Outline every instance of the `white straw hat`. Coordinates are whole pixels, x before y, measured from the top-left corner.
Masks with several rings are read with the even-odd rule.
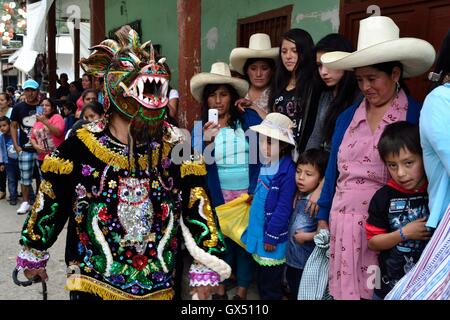
[[[205,72],[194,75],[191,79],[190,83],[190,87],[191,93],[196,100],[196,101],[201,102],[203,91],[206,85],[211,84],[228,84],[235,88],[237,92],[240,97],[244,97],[247,93],[249,89],[249,85],[247,81],[233,77],[231,75],[230,69],[229,65],[223,62],[216,62],[211,66],[211,70],[209,73]]]
[[[294,128],[294,123],[290,119],[290,118],[283,114],[274,112],[275,113],[269,113],[260,125],[252,126],[251,125],[250,129],[259,133],[277,140],[285,142],[295,146],[295,141],[292,129]]]
[[[230,58],[230,63],[237,72],[244,74],[243,68],[247,60],[251,58],[266,58],[276,60],[279,54],[279,47],[272,48],[271,41],[269,35],[262,33],[256,33],[251,36],[249,40],[249,47],[247,48],[243,47],[235,48],[231,51]]]
[[[436,53],[432,45],[424,40],[416,38],[399,38],[400,31],[398,27],[391,18],[384,16],[373,16],[360,21],[360,26],[358,40],[357,51],[351,53],[339,51],[331,52],[323,54],[321,58],[322,63],[328,68],[342,70],[351,70],[354,68],[368,66],[380,63],[395,61],[400,61],[403,66],[403,77],[406,78],[417,76],[424,73],[431,67],[434,62]]]

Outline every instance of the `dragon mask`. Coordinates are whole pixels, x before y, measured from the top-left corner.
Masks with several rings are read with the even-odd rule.
[[[117,41],[108,39],[91,48],[92,54],[87,58],[83,58],[80,62],[83,70],[95,77],[104,77],[104,107],[106,111],[112,106],[129,119],[141,119],[149,123],[158,123],[164,119],[168,102],[169,74],[164,65],[165,57],[155,62],[155,52],[150,41],[142,44],[136,31],[127,25],[116,32]]]

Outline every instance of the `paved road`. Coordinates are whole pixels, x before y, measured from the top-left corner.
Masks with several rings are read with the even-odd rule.
[[[25,215],[17,215],[16,212],[20,203],[16,206],[12,206],[5,200],[0,200],[0,214],[2,223],[0,225],[0,300],[38,300],[42,299],[42,287],[39,283],[27,288],[17,286],[13,283],[11,275],[15,265],[15,258],[20,248],[19,241],[21,229],[26,217]],[[49,300],[68,300],[68,292],[64,289],[66,268],[64,260],[64,245],[66,234],[65,229],[60,235],[57,241],[49,251],[51,257],[48,266],[48,270],[49,280],[47,284]],[[22,273],[20,279],[24,280]]]
[[[0,200],[0,214],[1,218],[0,231],[0,300],[38,300],[42,299],[42,287],[39,283],[26,288],[17,286],[13,283],[11,275],[15,265],[15,259],[17,254],[20,249],[19,241],[21,229],[26,217],[25,215],[17,216],[16,211],[20,203],[16,206],[10,206],[6,200]],[[64,259],[64,245],[66,237],[66,227],[59,236],[57,241],[50,249],[50,259],[47,266],[47,272],[49,276],[49,281],[47,282],[48,296],[48,300],[68,300],[69,293],[64,289],[65,281],[66,267]],[[188,292],[188,282],[187,271],[189,262],[189,258],[185,258],[185,276],[183,280],[183,299],[190,299]],[[255,285],[253,284],[249,290],[248,299],[258,299]],[[230,299],[234,294],[234,290],[228,292]],[[20,279],[24,280],[22,273]]]

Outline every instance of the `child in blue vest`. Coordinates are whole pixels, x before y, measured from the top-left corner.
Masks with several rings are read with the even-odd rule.
[[[259,267],[257,279],[259,293],[261,300],[281,300],[283,296],[282,285],[286,259],[286,248],[288,241],[288,230],[289,222],[292,212],[292,204],[296,192],[295,177],[296,166],[291,157],[292,150],[295,145],[292,131],[293,123],[287,116],[279,113],[270,113],[260,125],[250,127],[260,134],[260,150],[266,161],[261,168],[250,211],[249,224],[241,239],[246,246],[248,252],[252,254]]]
[[[328,158],[328,152],[321,149],[309,149],[301,154],[297,162],[296,175],[295,177],[297,189],[297,193],[294,204],[294,211],[291,220],[289,230],[289,239],[286,256],[287,262],[286,277],[291,293],[291,300],[297,300],[299,286],[303,271],[307,261],[315,246],[314,239],[317,229],[317,219],[306,210],[308,202],[312,192],[317,188],[324,176]]]

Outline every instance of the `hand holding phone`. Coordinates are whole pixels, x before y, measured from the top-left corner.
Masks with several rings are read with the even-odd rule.
[[[40,115],[42,115],[44,111],[44,110],[43,106],[37,106],[36,109],[36,113]]]
[[[208,110],[208,122],[213,122],[217,124],[218,124],[218,110],[213,108]]]

